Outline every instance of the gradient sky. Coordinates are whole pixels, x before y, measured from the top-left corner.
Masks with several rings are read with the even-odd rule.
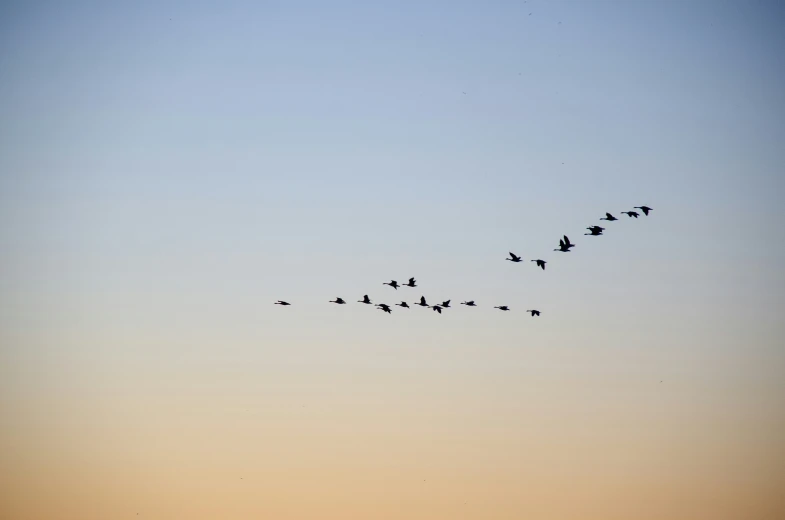
[[[0,13],[0,517],[12,519],[458,519],[772,519],[785,517],[785,208],[785,7],[779,2],[528,1],[524,2],[3,2]],[[396,308],[391,316],[354,302],[367,292],[375,302],[475,299],[480,307],[446,312]],[[653,206],[651,216],[608,223],[603,238],[581,236],[603,213]],[[381,282],[417,277],[420,287],[395,291]],[[569,255],[551,251],[565,232],[578,245]],[[526,263],[504,262],[508,250],[522,255]],[[548,260],[544,273],[527,260]],[[327,304],[339,295],[350,305]],[[538,320],[522,312],[540,308]]]

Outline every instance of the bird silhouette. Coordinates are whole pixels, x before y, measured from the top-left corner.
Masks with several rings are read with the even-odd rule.
[[[469,301],[460,303],[463,305],[465,305],[471,307],[475,307],[476,305],[474,301],[472,300]]]
[[[605,213],[606,217],[600,218],[600,220],[612,221],[619,220],[611,214],[607,212]]]
[[[336,300],[330,301],[330,303],[340,304],[344,304],[346,303],[342,298],[338,297],[337,296]]]
[[[426,300],[424,296],[421,296],[420,302],[419,303],[415,303],[415,305],[418,305],[422,307],[429,307],[429,306],[426,302]]]
[[[653,210],[652,208],[645,206],[641,206],[639,207],[635,207],[635,209],[641,209],[644,214],[644,215],[648,216],[649,212]]]
[[[372,304],[372,302],[368,296],[367,294],[365,295],[364,295],[363,299],[358,301],[360,303],[368,304]]]
[[[440,315],[442,312],[442,307],[439,306],[439,305],[436,305],[432,306],[432,308],[433,310],[438,312]]]
[[[276,302],[275,301],[275,305],[279,305],[286,306],[292,305],[290,303],[280,300]]]
[[[493,308],[499,309],[503,311],[509,311],[510,309],[506,305],[504,306],[497,306]]]
[[[518,256],[511,252],[509,254],[511,258],[506,258],[505,260],[511,261],[517,263],[522,261],[521,257]]]
[[[398,304],[394,304],[397,306],[399,306],[405,308],[410,308],[408,304],[405,301]]]
[[[531,313],[532,317],[541,315],[540,314],[540,311],[536,310],[529,310],[525,311]]]
[[[622,212],[622,214],[627,214],[629,218],[630,217],[633,217],[637,219],[639,217],[639,213],[638,213],[634,211],[629,211],[625,212]]]
[[[440,306],[443,308],[450,308],[450,301],[452,300],[447,300],[443,302],[442,302]]]
[[[554,249],[554,251],[566,252],[570,252],[570,249],[575,246],[574,244],[570,243],[569,238],[565,235],[564,234],[563,239],[560,239],[560,246],[558,249]]]
[[[403,286],[412,287],[417,287],[415,277],[414,279],[413,277],[409,279],[408,283],[403,284]]]
[[[375,306],[380,309],[389,314],[391,314],[391,310],[389,306],[386,304],[379,304]]]
[[[392,280],[392,281],[388,283],[388,281],[382,284],[389,285],[395,289],[396,289],[396,291],[399,286],[397,282],[398,281]]]
[[[604,230],[606,228],[603,228],[599,226],[593,226],[591,227],[585,228],[591,232],[589,233],[583,234],[585,235],[596,236],[600,236]]]
[[[547,262],[543,260],[539,259],[535,260],[531,260],[532,262],[536,262],[536,264],[537,266],[542,268],[542,270],[545,270],[545,265]]]

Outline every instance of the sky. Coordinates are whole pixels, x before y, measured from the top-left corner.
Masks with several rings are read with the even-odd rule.
[[[528,1],[524,2],[407,1],[397,2],[3,2],[0,8],[0,517],[18,519],[188,518],[363,519],[769,519],[785,517],[785,231],[785,146],[785,7],[779,2]],[[395,307],[390,315],[356,302],[367,293],[375,303],[452,300],[445,313]],[[418,288],[393,289],[381,283],[417,277]],[[634,220],[619,213],[645,204],[655,210]],[[565,233],[577,246],[568,254],[552,251]],[[607,228],[602,237],[582,236],[595,223]],[[524,258],[518,265],[504,260],[510,250]],[[607,210],[621,220],[599,222]],[[529,260],[547,259],[545,272]],[[478,308],[456,305],[472,298]]]

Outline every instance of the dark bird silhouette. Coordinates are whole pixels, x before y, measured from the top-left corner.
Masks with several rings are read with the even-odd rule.
[[[363,299],[358,301],[358,302],[366,304],[372,304],[372,302],[368,296],[367,294],[365,295],[364,295]]]
[[[591,227],[585,228],[591,232],[583,235],[597,236],[601,236],[605,228],[603,228],[599,226],[593,226]]]
[[[509,254],[511,258],[506,258],[505,260],[511,261],[517,263],[522,261],[521,257],[518,256],[511,252]]]
[[[432,308],[433,310],[438,312],[440,315],[442,312],[442,307],[439,306],[439,305],[436,305],[432,306]]]
[[[291,305],[290,303],[280,300],[274,303],[277,305],[287,306]]]
[[[343,304],[347,303],[341,298],[339,297],[335,299],[337,300],[330,301],[330,303]]]
[[[408,283],[403,284],[403,286],[412,287],[417,287],[415,278],[410,278],[408,282]]]
[[[426,302],[426,300],[424,296],[421,296],[420,302],[419,303],[415,303],[415,305],[418,305],[422,307],[429,307],[429,306]]]
[[[460,304],[465,305],[471,307],[475,307],[476,305],[474,301],[472,299],[471,301],[463,302]]]
[[[543,260],[539,259],[535,260],[531,260],[532,262],[536,262],[536,264],[537,266],[542,268],[542,270],[545,270],[545,265],[547,262]]]
[[[642,206],[640,207],[635,207],[635,209],[640,209],[644,214],[644,215],[648,216],[649,212],[653,210],[652,208],[646,206]]]
[[[503,311],[509,311],[510,309],[506,305],[504,306],[497,306],[493,308],[499,309]]]
[[[447,300],[443,302],[442,302],[440,306],[443,308],[450,308],[450,301],[452,300]]]
[[[569,238],[565,235],[564,234],[563,239],[560,239],[560,246],[558,249],[554,249],[554,251],[567,252],[569,252],[571,248],[575,246],[575,245],[570,242]]]
[[[626,214],[630,217],[633,217],[637,219],[639,217],[639,213],[638,213],[634,211],[628,211],[626,212],[622,212],[622,214]]]
[[[376,307],[385,312],[391,314],[391,310],[389,306],[386,304],[378,304]]]
[[[389,285],[395,289],[396,289],[396,291],[399,286],[397,282],[398,281],[392,280],[392,281],[388,283],[386,282],[382,284]]]
[[[541,315],[540,314],[540,311],[536,310],[529,310],[525,311],[531,313],[532,317]]]
[[[397,306],[399,306],[405,308],[410,308],[408,304],[405,301],[398,304],[394,304]]]
[[[613,221],[619,220],[611,214],[607,212],[605,213],[606,217],[600,218],[600,220]]]

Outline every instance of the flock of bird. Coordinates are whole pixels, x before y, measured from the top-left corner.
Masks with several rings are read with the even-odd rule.
[[[430,305],[426,302],[426,298],[421,296],[419,302],[415,302],[411,305],[429,308],[441,314],[444,309],[450,309],[451,300],[447,300],[438,304]],[[575,246],[565,234],[559,241],[559,247],[553,250],[560,252],[569,252]],[[416,279],[413,277],[408,279],[408,283],[400,284],[395,280],[382,283],[388,285],[397,291],[398,287],[417,287]],[[601,236],[605,228],[596,225],[585,228],[590,232],[583,234],[589,236]],[[524,261],[521,257],[509,251],[509,257],[504,260],[518,263]],[[388,304],[382,303],[375,307],[391,315],[392,309]],[[640,209],[646,217],[654,209],[644,205],[633,208]],[[547,262],[541,259],[532,259],[536,266],[544,270]],[[625,211],[621,214],[625,214],[630,218],[639,218],[639,213],[635,211]],[[619,219],[606,212],[605,216],[599,219],[611,222]],[[373,303],[367,294],[357,303],[373,305]],[[338,297],[334,300],[330,300],[329,303],[343,305],[347,303],[343,298]],[[477,307],[474,299],[460,303],[468,307]],[[532,317],[540,316],[540,311],[535,309],[526,310]],[[408,309],[411,308],[405,300],[393,305]],[[288,306],[292,304],[288,302],[279,299],[274,305]],[[507,304],[493,307],[502,311],[509,311]]]

